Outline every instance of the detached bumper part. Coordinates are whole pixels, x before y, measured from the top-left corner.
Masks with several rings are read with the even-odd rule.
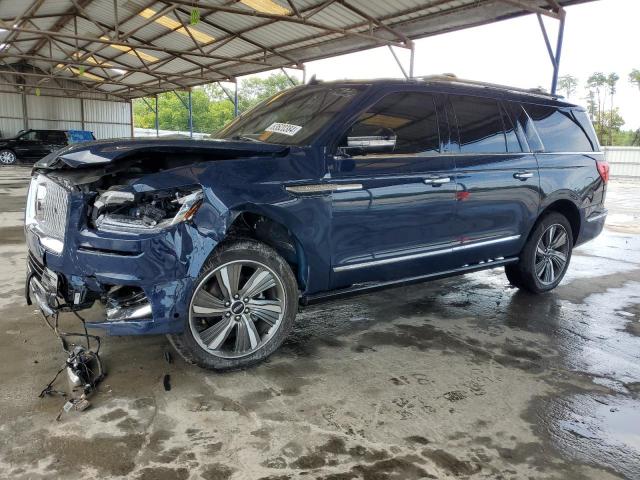
[[[48,300],[49,294],[46,290],[42,284],[35,276],[31,276],[29,280],[29,284],[28,288],[29,294],[29,298],[31,301],[35,301],[36,305],[41,309],[44,315],[49,316],[54,314],[55,310],[49,303]]]
[[[152,309],[149,301],[142,289],[131,287],[116,287],[108,294],[106,305],[106,318],[108,322],[122,322],[131,320],[152,319]]]

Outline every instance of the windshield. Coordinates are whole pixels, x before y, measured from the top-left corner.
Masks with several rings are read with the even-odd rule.
[[[215,136],[219,138],[256,141],[289,145],[303,145],[310,144],[316,134],[331,121],[334,116],[348,105],[358,93],[362,87],[340,87],[319,85],[299,87],[280,93],[260,104],[224,128]]]

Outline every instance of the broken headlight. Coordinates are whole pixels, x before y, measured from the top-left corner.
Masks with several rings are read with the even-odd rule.
[[[158,231],[192,219],[202,203],[203,195],[201,187],[185,187],[176,189],[152,191],[140,193],[116,188],[108,190],[99,195],[94,204],[92,212],[92,221],[97,229],[105,231],[123,231],[139,233]]]

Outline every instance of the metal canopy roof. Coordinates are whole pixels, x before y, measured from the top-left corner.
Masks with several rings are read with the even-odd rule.
[[[490,23],[531,13],[563,20],[565,6],[591,0],[208,0],[162,1],[127,0],[0,0],[0,86],[25,86],[30,89],[43,88],[81,94],[94,92],[127,99],[219,81],[233,81],[238,76],[284,67],[301,68],[305,62],[384,45],[413,49],[414,39]]]

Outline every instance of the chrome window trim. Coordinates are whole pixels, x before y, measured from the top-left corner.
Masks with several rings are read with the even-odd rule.
[[[399,262],[412,260],[459,251],[484,246],[500,243],[518,240],[522,235],[512,235],[514,236],[502,237],[484,241],[467,244],[463,244],[442,249],[419,253],[370,261],[354,264],[337,266],[332,269],[336,273],[375,266],[390,264]]]
[[[591,151],[589,152],[537,152],[534,154],[539,155],[604,155],[604,152],[598,151]]]
[[[590,151],[586,152],[493,152],[479,152],[475,153],[471,152],[459,153],[454,152],[403,154],[377,154],[353,156],[350,158],[356,160],[361,159],[369,159],[408,158],[424,158],[458,156],[456,157],[469,156],[515,156],[538,155],[604,155],[604,152],[600,151]]]

